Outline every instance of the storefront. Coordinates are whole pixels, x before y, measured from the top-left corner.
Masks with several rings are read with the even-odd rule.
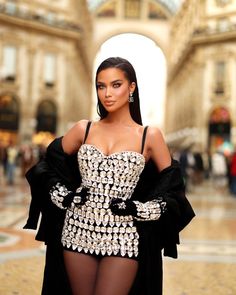
[[[57,109],[55,104],[50,100],[43,100],[39,105],[37,110],[36,119],[36,128],[35,133],[32,140],[34,144],[47,146],[55,137],[57,124]]]
[[[1,142],[3,145],[7,145],[11,142],[15,144],[18,142],[19,118],[20,120],[19,99],[14,94],[10,93],[4,93],[0,94],[0,136]]]
[[[210,115],[209,124],[209,149],[211,154],[215,152],[216,151],[221,151],[227,154],[231,152],[231,124],[229,111],[224,107],[219,106],[212,111]]]

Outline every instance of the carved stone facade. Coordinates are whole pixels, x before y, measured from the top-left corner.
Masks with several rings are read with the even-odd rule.
[[[92,96],[91,91],[93,83],[92,71],[93,61],[102,43],[110,37],[120,33],[132,32],[145,35],[153,40],[167,53],[169,38],[170,20],[173,14],[174,2],[161,0],[157,1],[127,1],[123,0],[105,1],[90,1],[96,9],[89,9],[88,1],[66,0],[49,1],[45,0],[40,1],[20,0],[0,0],[0,22],[1,26],[0,57],[1,90],[0,95],[0,137],[5,141],[13,140],[19,143],[32,140],[42,142],[45,136],[50,141],[52,136],[63,134],[72,123],[80,119],[90,117]]]
[[[168,77],[165,122],[165,134],[170,146],[187,147],[193,144],[202,150],[215,149],[224,141],[232,141],[235,145],[236,115],[236,48],[235,42],[236,32],[236,0],[185,0],[177,14],[171,7],[175,1],[156,0],[142,1],[115,0],[111,1],[61,0],[54,1],[18,0],[0,0],[0,135],[1,139],[22,142],[26,140],[43,140],[44,131],[49,131],[50,136],[61,135],[77,120],[90,117],[92,104],[92,68],[95,57],[103,42],[111,37],[121,33],[138,33],[150,38],[161,48],[167,59],[168,65]],[[89,8],[88,2],[94,6]]]
[[[230,144],[231,143],[236,144],[236,136],[235,132],[236,128],[236,102],[235,98],[236,94],[236,86],[234,82],[236,77],[236,1],[190,0],[186,0],[183,4],[181,9],[173,18],[170,36],[171,43],[176,45],[171,46],[168,57],[168,62],[169,77],[167,89],[166,114],[166,131],[169,144],[175,147],[188,147],[192,145],[203,151],[208,150],[212,152],[218,149],[224,143]]]
[[[0,133],[1,141],[12,141],[20,143],[26,141],[31,141],[32,137],[34,141],[39,142],[47,141],[57,134],[63,134],[69,127],[70,123],[74,122],[81,118],[89,117],[89,102],[91,95],[91,63],[89,50],[91,42],[92,24],[86,1],[67,0],[49,1],[17,0],[19,1],[0,0],[0,72],[1,76],[0,85]]]

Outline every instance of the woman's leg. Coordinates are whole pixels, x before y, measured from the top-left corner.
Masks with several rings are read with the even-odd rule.
[[[127,295],[132,286],[137,272],[138,266],[138,262],[132,259],[120,257],[105,257],[100,260],[99,265],[97,272],[97,279],[95,288],[94,295]]]
[[[94,290],[99,261],[100,260],[90,255],[83,254],[64,250],[64,257],[65,265],[68,276],[73,294],[74,295],[94,295]]]

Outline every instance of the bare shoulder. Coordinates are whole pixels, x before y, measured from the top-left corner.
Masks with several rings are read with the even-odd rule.
[[[162,133],[159,127],[153,125],[149,125],[151,126],[148,126],[148,132],[150,136],[155,136],[153,137],[158,136],[162,135]]]
[[[90,120],[82,119],[83,120],[79,120],[74,126],[77,130],[80,135],[82,132],[82,135],[84,131],[85,132],[87,125],[89,121]]]
[[[171,159],[169,150],[166,142],[165,141],[163,134],[159,127],[153,126],[149,126],[147,134],[147,147],[151,158],[153,159],[157,166],[160,171],[165,168],[169,166],[171,163]]]
[[[73,125],[68,131],[65,135],[64,137],[68,136],[69,135],[73,135],[74,138],[77,139],[82,142],[88,122],[88,120],[83,119],[81,120],[80,120]]]
[[[62,142],[63,149],[66,153],[71,154],[75,153],[79,148],[83,141],[87,124],[88,124],[88,120],[83,119],[74,124],[63,137]]]
[[[156,146],[156,144],[161,143],[159,144],[164,143],[165,145],[165,142],[163,134],[159,127],[155,126],[149,126],[148,129],[147,134],[147,138],[149,144],[150,142],[151,146],[153,142]]]

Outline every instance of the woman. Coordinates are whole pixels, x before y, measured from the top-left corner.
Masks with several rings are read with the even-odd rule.
[[[37,238],[46,242],[47,251],[43,290],[41,294],[60,294],[89,295],[162,294],[162,264],[161,251],[164,247],[164,255],[177,257],[176,246],[179,242],[178,233],[193,218],[194,213],[184,194],[184,187],[178,164],[172,160],[160,130],[155,127],[143,127],[140,113],[138,85],[135,72],[132,66],[127,60],[117,57],[104,60],[96,71],[96,85],[100,120],[95,122],[81,120],[61,138],[55,140],[48,148],[45,159],[28,172],[27,176],[32,192],[32,200],[29,218],[25,228],[35,228],[39,210],[43,214]],[[42,184],[44,184],[44,200],[38,201],[42,191]],[[56,276],[58,284],[53,284]],[[61,239],[62,249],[59,243]]]
[[[229,170],[230,180],[230,191],[234,197],[235,195],[236,197],[236,151],[234,151],[230,160]]]

